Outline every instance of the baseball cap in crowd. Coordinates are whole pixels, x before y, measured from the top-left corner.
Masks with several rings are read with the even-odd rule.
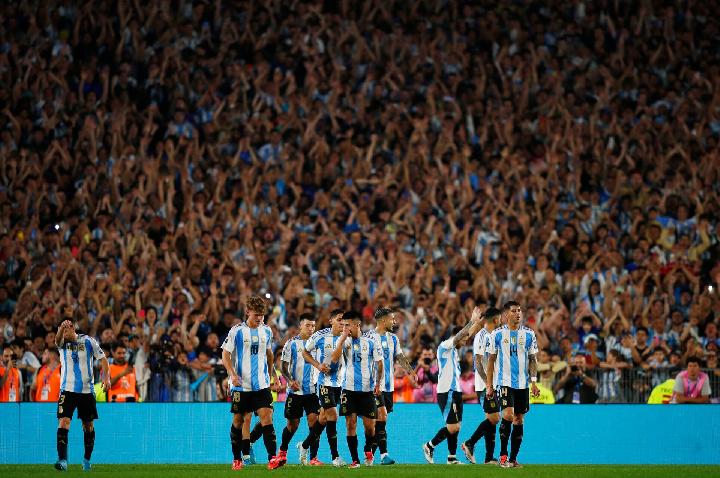
[[[590,340],[594,340],[599,343],[599,339],[597,335],[593,333],[590,333],[585,336],[583,340],[584,345],[588,345],[587,344]]]

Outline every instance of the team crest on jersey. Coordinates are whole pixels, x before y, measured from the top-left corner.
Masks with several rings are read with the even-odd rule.
[[[358,351],[360,350],[360,346],[357,344],[356,344],[353,346],[354,350]]]
[[[252,342],[258,342],[259,340],[260,339],[256,336],[253,336],[252,338]]]
[[[367,350],[368,352],[368,347],[367,345],[363,345],[362,347],[362,351],[366,352]]]
[[[525,345],[525,340],[521,338],[522,339],[518,339],[518,345],[523,346]]]
[[[78,351],[83,351],[84,353],[85,349],[85,345],[83,344],[79,344],[78,347]]]

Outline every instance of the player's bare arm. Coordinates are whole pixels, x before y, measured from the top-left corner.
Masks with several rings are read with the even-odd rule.
[[[401,352],[397,355],[396,359],[396,363],[398,363],[405,372],[409,375],[415,375],[414,369],[412,367],[409,361],[403,352]]]
[[[531,378],[531,391],[533,396],[536,397],[540,395],[540,391],[536,384],[537,376],[537,359],[536,354],[530,354],[528,360],[528,368],[529,374]]]
[[[487,375],[487,389],[486,396],[491,399],[494,395],[494,385],[493,380],[495,365],[497,357],[497,353],[493,354],[490,354],[487,364],[486,377]]]
[[[279,385],[277,378],[277,373],[274,362],[274,356],[271,350],[267,350],[266,353],[268,368],[270,375],[270,379],[271,389],[275,391],[279,391],[278,387]]]
[[[230,379],[230,383],[234,386],[239,387],[241,384],[240,379],[233,366],[232,365],[232,356],[230,352],[223,350],[222,355],[222,360],[227,372]]]
[[[107,392],[111,389],[111,383],[109,369],[109,363],[106,357],[103,357],[100,361],[101,373],[101,377],[103,389]]]
[[[475,367],[479,375],[484,382],[487,382],[487,376],[485,371],[486,363],[487,362],[481,354],[477,354],[474,356],[475,362]]]
[[[316,360],[310,353],[303,349],[301,353],[305,361],[310,364],[318,370],[323,373],[327,373],[330,371],[330,367],[326,364],[322,364]]]
[[[293,379],[290,373],[288,368],[289,366],[289,362],[283,361],[281,363],[281,374],[286,380],[288,384],[292,389],[296,391],[300,390],[300,387],[297,381]]]
[[[473,311],[471,318],[465,326],[461,330],[453,339],[453,343],[454,347],[458,348],[463,344],[466,339],[472,335],[474,330],[476,332],[481,321],[482,314],[480,309],[477,306]]]
[[[377,367],[376,370],[376,379],[375,388],[374,392],[376,396],[380,396],[380,384],[382,383],[384,376],[384,365],[382,359],[376,362]]]
[[[349,330],[345,326],[343,332],[338,342],[336,347],[333,351],[331,355],[331,361],[334,363],[339,361],[343,353],[345,341],[349,335]]]

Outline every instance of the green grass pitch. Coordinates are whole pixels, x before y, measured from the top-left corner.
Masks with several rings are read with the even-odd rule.
[[[336,469],[330,466],[318,467],[302,467],[298,465],[288,465],[272,472],[260,465],[247,467],[241,471],[232,471],[229,465],[95,465],[90,473],[83,473],[79,465],[70,465],[69,472],[63,476],[95,476],[99,478],[148,478],[160,476],[164,478],[237,477],[267,477],[271,474],[277,477],[335,477],[351,475],[378,478],[406,478],[429,477],[445,478],[450,475],[454,478],[498,477],[569,478],[601,477],[614,478],[645,478],[681,476],[683,478],[720,476],[720,466],[622,465],[527,465],[520,469],[501,469],[495,466],[477,465],[403,465],[364,467],[356,470]],[[25,478],[61,475],[50,465],[0,465],[0,476],[4,478]]]

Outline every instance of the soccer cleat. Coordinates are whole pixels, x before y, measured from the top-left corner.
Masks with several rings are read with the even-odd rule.
[[[67,471],[68,466],[66,460],[60,460],[56,462],[54,466],[56,470],[61,471]]]
[[[510,462],[510,467],[515,468],[521,468],[524,466],[521,464],[516,460]]]
[[[309,449],[303,448],[302,443],[303,442],[298,442],[296,446],[298,450],[299,454],[299,460],[302,466],[303,465],[308,465],[308,455]]]
[[[343,467],[347,466],[347,464],[342,458],[338,456],[332,460],[332,465],[335,467]]]
[[[90,471],[92,467],[90,461],[85,459],[83,459],[82,467],[83,471]]]
[[[268,470],[273,470],[285,465],[287,461],[286,456],[286,452],[280,451],[277,455],[271,458],[267,466]]]
[[[241,470],[242,470],[244,465],[242,460],[234,460],[232,464],[232,470],[236,471]]]
[[[473,464],[476,464],[476,460],[474,456],[474,446],[470,445],[469,445],[465,442],[461,443],[461,448],[465,455],[468,461]]]
[[[430,464],[434,464],[433,456],[434,452],[434,448],[427,443],[424,443],[422,448],[423,450],[426,461]]]
[[[251,445],[249,450],[249,454],[245,460],[245,464],[249,465],[253,465],[257,464],[256,458],[254,452],[252,445]]]
[[[324,466],[324,463],[320,461],[317,457],[313,458],[312,458],[309,463],[310,466]]]
[[[365,466],[372,466],[374,461],[374,457],[372,452],[365,452],[365,458],[364,462]]]
[[[385,455],[381,460],[380,464],[383,465],[392,465],[396,463],[395,460],[394,460],[387,455]]]
[[[491,457],[493,458],[487,459],[485,460],[484,464],[489,465],[498,465],[499,462],[497,458]]]
[[[500,458],[500,460],[498,464],[501,467],[505,468],[509,468],[512,466],[511,465],[508,459],[507,455],[501,455]]]
[[[361,466],[359,462],[355,461],[352,462],[352,463],[348,465],[348,468],[351,469],[357,469]]]
[[[448,455],[447,460],[447,464],[450,465],[463,465],[464,463],[457,459],[456,456],[452,455]]]

